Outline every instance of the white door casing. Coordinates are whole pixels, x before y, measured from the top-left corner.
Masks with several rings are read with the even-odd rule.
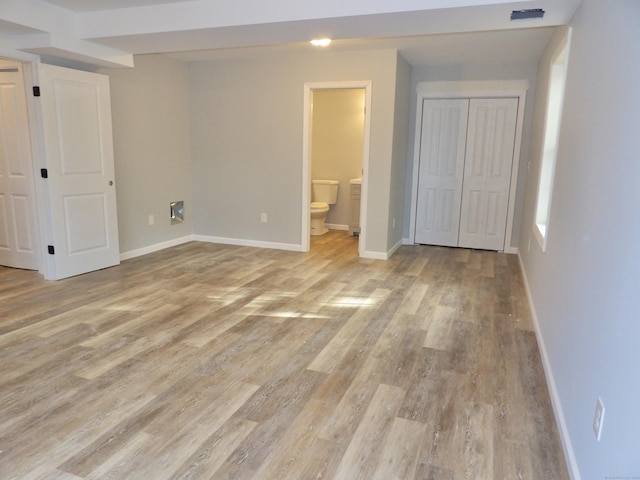
[[[462,193],[466,133],[469,99],[424,99],[422,107],[423,128],[421,132],[418,176],[415,239],[416,243],[450,246],[458,246],[459,218]]]
[[[424,100],[420,154],[415,242],[420,243],[502,251],[504,247],[518,104],[518,98],[446,99]]]
[[[310,213],[311,193],[310,189],[311,181],[310,169],[311,159],[311,141],[313,109],[312,104],[313,91],[323,89],[365,89],[364,137],[362,165],[362,174],[360,218],[360,233],[358,239],[358,255],[362,257],[371,257],[370,252],[366,251],[367,222],[369,154],[371,122],[372,81],[336,81],[334,82],[310,82],[304,84],[303,138],[302,179],[302,229],[300,250],[305,252],[310,250]]]
[[[458,246],[462,247],[502,251],[504,247],[515,138],[518,98],[503,98],[501,99],[471,99],[469,109],[469,120],[464,173],[464,186],[462,192],[462,206],[460,212],[460,226]]]
[[[0,265],[17,268],[37,270],[39,266],[39,256],[36,213],[37,209],[26,102],[22,67],[19,62],[3,61],[0,64]]]
[[[418,206],[418,181],[419,177],[421,141],[423,126],[423,117],[422,106],[425,99],[467,99],[510,98],[517,99],[517,107],[515,131],[510,175],[511,181],[508,194],[506,222],[503,245],[503,250],[508,253],[517,253],[517,248],[510,245],[514,229],[514,219],[516,207],[516,199],[524,118],[526,95],[529,85],[526,80],[492,80],[490,81],[455,81],[433,82],[419,82],[416,89],[417,97],[412,182],[410,205],[409,239],[413,243],[421,243],[416,240],[416,222]]]
[[[48,175],[46,182],[50,217],[48,237],[53,250],[45,277],[52,279],[59,279],[119,264],[119,253],[114,162],[110,104],[109,81],[108,76],[47,65],[39,65],[40,97],[45,162]]]

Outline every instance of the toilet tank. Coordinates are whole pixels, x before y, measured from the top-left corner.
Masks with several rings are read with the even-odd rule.
[[[312,194],[314,202],[323,202],[331,205],[336,203],[339,181],[337,180],[330,180],[316,179],[312,181]]]

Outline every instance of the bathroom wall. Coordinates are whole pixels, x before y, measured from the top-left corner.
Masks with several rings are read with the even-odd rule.
[[[349,179],[361,177],[364,133],[364,121],[365,89],[320,89],[313,91],[313,109],[311,151],[311,179],[332,179],[340,181],[337,203],[331,206],[326,218],[326,223],[330,228],[347,229],[350,217],[349,186]]]

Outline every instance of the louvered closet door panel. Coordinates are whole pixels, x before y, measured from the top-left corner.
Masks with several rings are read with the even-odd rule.
[[[415,243],[449,246],[456,246],[458,241],[459,218],[464,164],[466,131],[469,99],[428,99],[423,101],[422,125],[420,149],[416,218]]]
[[[469,120],[466,150],[458,246],[462,247],[493,250],[504,250],[504,245],[515,138],[518,103],[518,98],[504,98],[502,99],[471,99],[469,107]]]

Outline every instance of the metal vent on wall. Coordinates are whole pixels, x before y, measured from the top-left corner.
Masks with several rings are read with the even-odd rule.
[[[170,205],[171,225],[177,224],[184,223],[184,201],[177,201],[175,202],[171,202]]]
[[[539,8],[531,9],[515,10],[511,12],[511,20],[520,20],[536,18],[543,18],[545,11]]]

